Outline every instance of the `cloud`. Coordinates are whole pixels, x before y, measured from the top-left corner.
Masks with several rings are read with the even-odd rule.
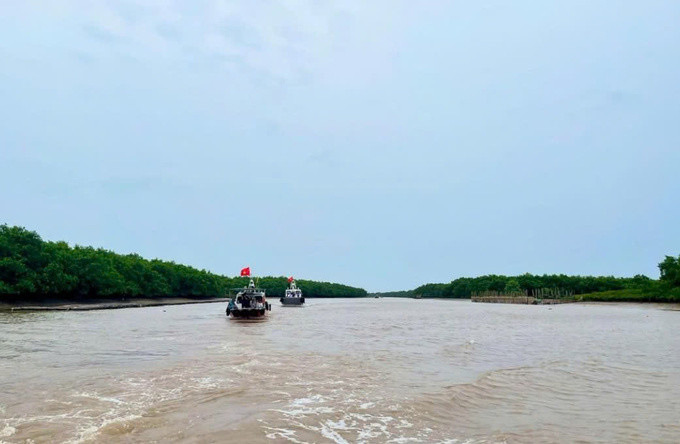
[[[353,76],[351,71],[361,67],[360,79],[373,69],[385,69],[385,55],[390,56],[398,43],[398,33],[408,16],[404,9],[408,2],[367,2],[356,0],[342,2],[328,1],[323,2],[291,0],[263,1],[242,0],[178,1],[147,0],[143,2],[124,0],[112,2],[96,1],[55,1],[46,6],[39,0],[28,0],[11,5],[9,13],[20,19],[43,17],[79,29],[85,39],[76,43],[80,47],[68,48],[72,52],[101,52],[103,56],[165,61],[169,63],[195,61],[199,59],[220,63],[278,81],[306,82],[311,78],[328,76],[340,81]]]
[[[307,159],[311,162],[327,166],[336,166],[337,164],[334,158],[333,151],[329,149],[324,149],[315,152],[309,155]]]
[[[78,51],[74,51],[72,54],[73,58],[79,62],[83,64],[89,65],[95,62],[97,60],[92,56],[84,52]]]
[[[106,29],[97,26],[85,25],[83,28],[84,33],[95,40],[100,42],[109,44],[122,42],[125,39],[120,35],[118,35]]]

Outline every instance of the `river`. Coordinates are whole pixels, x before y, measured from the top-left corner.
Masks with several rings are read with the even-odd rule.
[[[265,321],[238,321],[225,318],[223,303],[76,312],[0,312],[0,442],[265,442],[397,442],[680,442],[680,313],[660,306],[623,304],[538,306],[479,304],[457,300],[382,299],[308,300],[305,308],[280,307],[278,301]]]

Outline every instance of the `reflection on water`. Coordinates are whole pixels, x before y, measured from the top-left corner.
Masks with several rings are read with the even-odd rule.
[[[305,308],[290,310],[275,306],[267,320],[227,320],[222,303],[85,312],[0,313],[0,442],[170,441],[303,442],[527,442],[545,441],[680,442],[680,312],[661,310],[652,306],[616,305],[568,305],[549,307],[481,304],[459,301],[394,299],[310,300]]]

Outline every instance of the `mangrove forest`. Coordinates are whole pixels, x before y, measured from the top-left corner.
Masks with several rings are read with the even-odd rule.
[[[466,277],[458,278],[448,283],[433,283],[422,285],[404,295],[431,298],[470,298],[474,293],[493,292],[506,293],[523,292],[530,296],[545,289],[559,289],[574,295],[576,300],[589,301],[680,302],[680,257],[667,256],[659,265],[660,277],[656,280],[640,274],[630,278],[607,276],[572,276],[561,274],[542,275],[524,274],[518,276],[486,275],[472,278]]]
[[[224,276],[173,262],[156,259],[148,260],[136,254],[119,254],[100,248],[77,246],[71,247],[65,242],[45,241],[35,232],[16,226],[0,225],[0,302],[36,302],[47,300],[81,301],[108,299],[174,297],[189,298],[224,297],[231,289],[244,286],[247,282],[246,278]],[[363,297],[367,294],[364,289],[333,283],[298,279],[297,283],[309,298]],[[263,277],[258,280],[258,286],[266,290],[270,297],[283,296],[288,280],[284,277]]]

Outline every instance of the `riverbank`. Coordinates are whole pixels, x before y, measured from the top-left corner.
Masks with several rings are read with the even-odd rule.
[[[493,296],[472,296],[471,301],[478,303],[502,303],[513,304],[536,305],[552,305],[575,302],[573,298],[540,298],[529,296],[523,296],[511,295],[507,296],[499,295]]]
[[[623,290],[617,290],[600,292],[596,292],[578,295],[575,297],[577,301],[586,302],[624,302],[647,303],[680,303],[680,295],[678,289],[661,290],[655,289],[645,291],[642,289],[625,289]]]
[[[89,301],[85,303],[81,303],[70,301],[43,301],[35,303],[18,303],[12,304],[0,303],[0,311],[85,311],[145,307],[158,306],[195,304],[221,302],[226,302],[229,298],[203,298],[199,299],[183,298],[128,298],[121,300],[103,300]]]

